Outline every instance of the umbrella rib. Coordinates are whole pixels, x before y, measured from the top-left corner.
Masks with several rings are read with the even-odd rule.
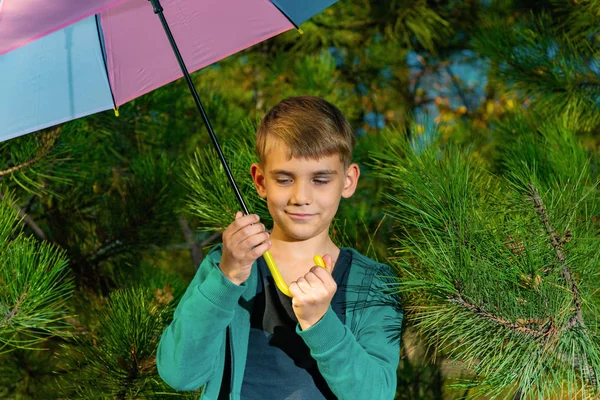
[[[95,19],[98,36],[99,43],[101,51],[108,83],[111,96],[115,113],[118,117],[118,107],[117,107],[114,95],[111,84],[108,70],[107,57],[103,43],[101,30],[99,18],[99,14],[95,14]]]

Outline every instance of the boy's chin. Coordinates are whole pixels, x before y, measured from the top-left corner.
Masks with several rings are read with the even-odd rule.
[[[317,229],[313,226],[311,226],[300,224],[293,224],[296,226],[287,226],[282,229],[281,230],[287,240],[292,241],[304,241],[312,239],[322,233],[322,229]]]

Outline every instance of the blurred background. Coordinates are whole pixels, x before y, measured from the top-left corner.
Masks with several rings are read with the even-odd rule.
[[[357,0],[341,1],[301,25],[304,34],[288,31],[191,75],[252,211],[269,221],[264,203],[254,194],[248,168],[253,161],[254,129],[267,110],[286,97],[304,94],[322,96],[346,113],[357,135],[355,158],[363,173],[355,196],[343,201],[331,232],[338,242],[394,266],[406,310],[396,399],[529,398],[594,398],[598,392],[598,266],[598,146],[600,142],[600,0],[493,1]],[[127,399],[180,397],[199,398],[200,392],[177,393],[160,381],[155,366],[155,349],[178,301],[207,251],[221,240],[220,234],[238,208],[184,80],[179,80],[123,105],[118,118],[111,110],[0,143],[0,272],[0,399],[110,398]],[[477,284],[470,281],[480,270],[449,279],[445,261],[454,250],[441,253],[449,227],[472,226],[479,220],[477,233],[493,231],[495,236],[462,236],[452,244],[468,251],[461,258],[488,270]],[[580,352],[567,358],[568,372],[537,354],[556,338],[561,343],[563,333],[580,344]],[[449,316],[459,306],[466,313],[459,328]],[[474,261],[476,254],[488,260],[506,260],[505,268]],[[447,180],[458,184],[445,188],[429,184]],[[440,282],[453,287],[455,296],[442,291]],[[563,310],[573,310],[575,317],[562,321]],[[548,367],[541,376],[529,363]],[[504,338],[496,342],[485,335],[495,332]],[[429,212],[418,199],[432,200]],[[557,264],[555,280],[547,266]],[[568,296],[550,290],[567,287]],[[491,305],[494,298],[503,298],[502,306]],[[457,201],[468,195],[472,203]],[[446,332],[436,324],[453,327]]]

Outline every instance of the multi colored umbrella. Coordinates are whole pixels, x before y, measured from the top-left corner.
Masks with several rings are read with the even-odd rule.
[[[163,0],[163,5],[157,0],[0,0],[0,142],[64,122],[112,108],[118,116],[119,106],[152,90],[184,76],[236,195],[245,213],[249,212],[234,180],[188,72],[197,70],[239,51],[285,31],[292,29],[338,0]],[[280,290],[291,296],[270,254],[265,253],[265,259]]]

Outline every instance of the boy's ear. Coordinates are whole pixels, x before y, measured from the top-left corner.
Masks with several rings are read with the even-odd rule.
[[[264,173],[260,165],[256,163],[253,163],[250,168],[250,172],[256,189],[258,194],[262,198],[266,198],[266,191],[265,178]]]
[[[355,192],[360,174],[359,166],[355,162],[347,168],[345,175],[344,182],[344,187],[342,193],[342,198],[348,198],[352,196]]]

